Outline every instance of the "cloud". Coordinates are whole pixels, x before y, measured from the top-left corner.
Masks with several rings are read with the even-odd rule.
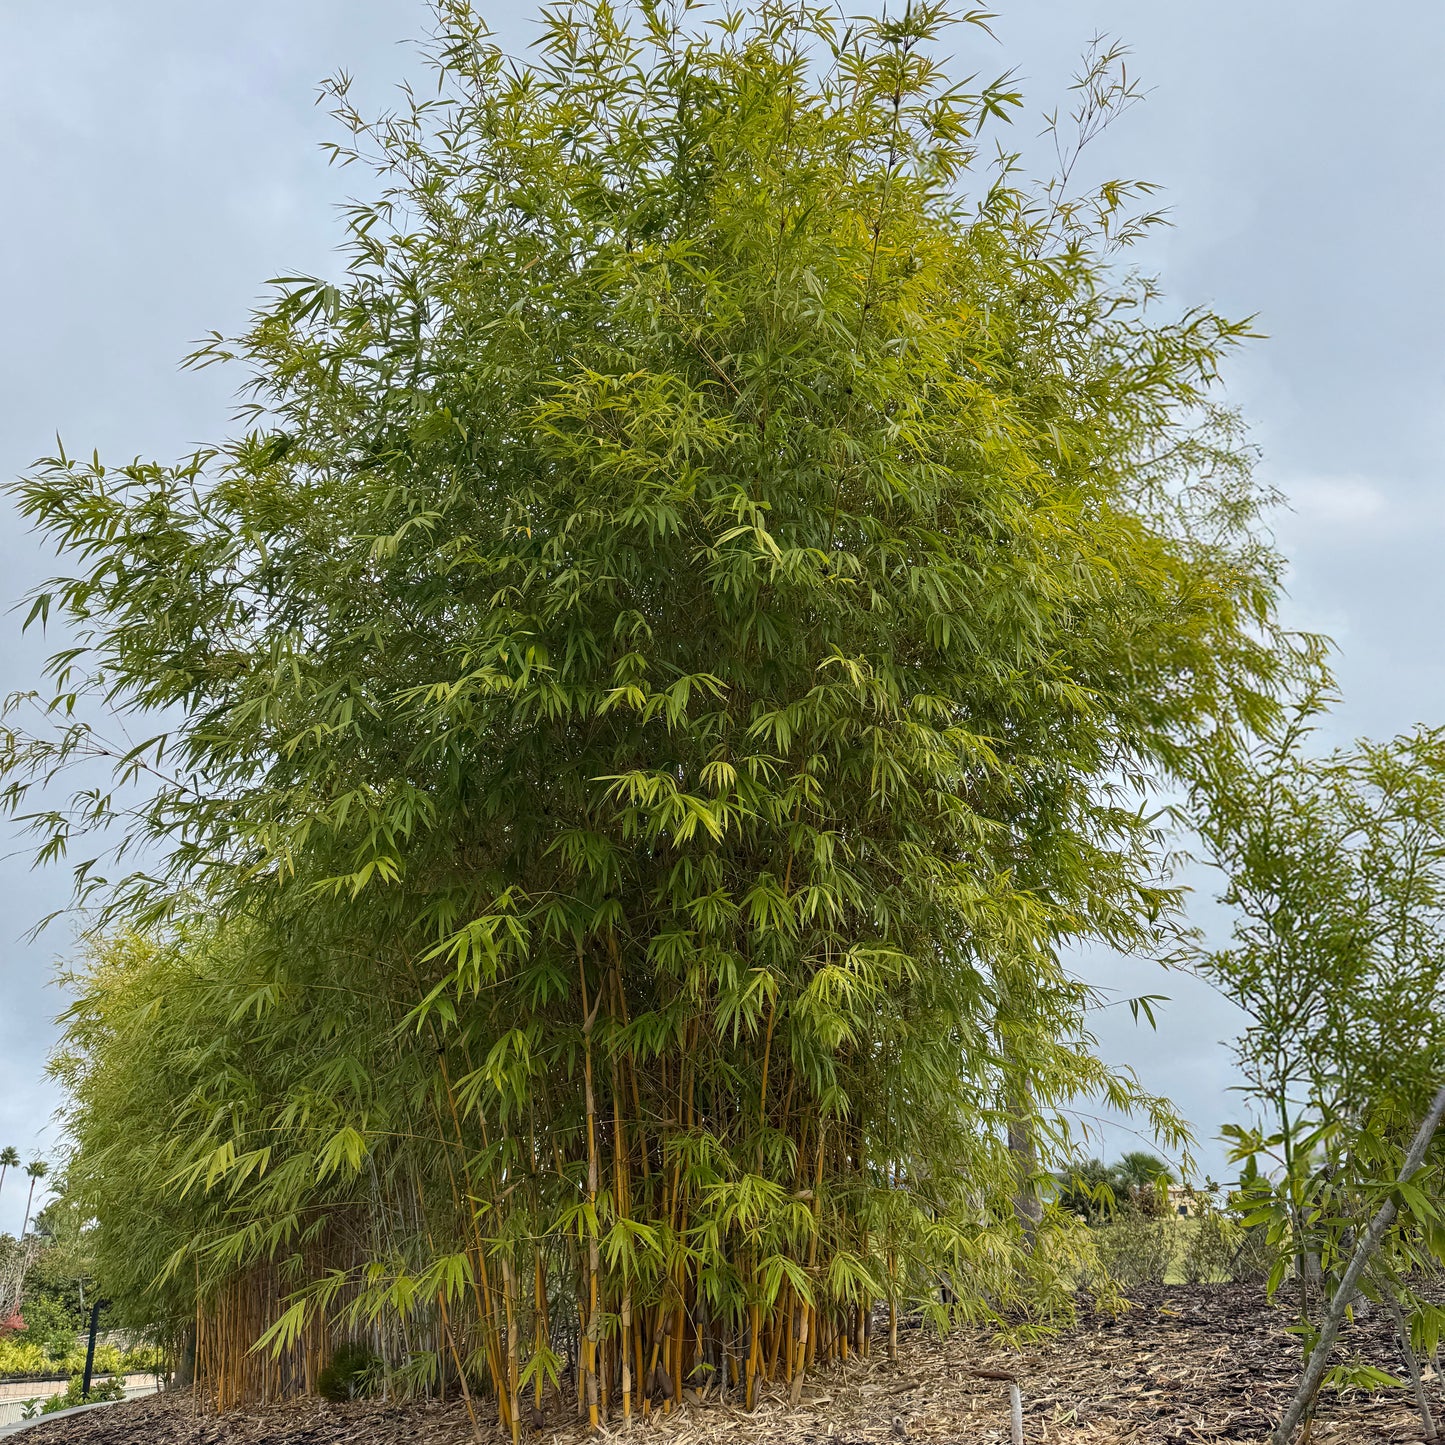
[[[1387,523],[1398,518],[1398,511],[1392,516],[1391,499],[1380,485],[1361,477],[1325,477],[1296,478],[1280,484],[1280,490],[1285,494],[1289,510],[1302,526],[1318,529],[1353,529],[1369,524]]]
[[[1338,729],[1386,734],[1420,720],[1445,720],[1445,667],[1433,632],[1445,605],[1445,491],[1439,484],[1445,448],[1445,290],[1436,252],[1445,217],[1435,146],[1445,120],[1445,30],[1434,5],[1390,6],[1362,27],[1345,0],[1224,0],[1193,8],[1144,0],[1036,0],[1001,9],[996,51],[974,33],[960,58],[961,71],[1019,67],[1034,114],[1063,98],[1078,55],[1097,31],[1126,39],[1151,97],[1097,143],[1100,166],[1161,182],[1177,225],[1138,260],[1161,273],[1170,306],[1210,304],[1237,316],[1257,313],[1268,335],[1229,367],[1230,396],[1255,427],[1272,476],[1292,501],[1275,522],[1291,561],[1290,620],[1338,633],[1345,703]],[[327,125],[312,105],[315,80],[346,67],[379,99],[413,58],[393,43],[427,24],[421,1],[261,0],[228,8],[133,0],[120,23],[107,0],[74,0],[66,5],[5,7],[0,119],[13,224],[0,237],[0,264],[13,279],[0,364],[0,474],[16,475],[61,432],[79,452],[170,458],[225,430],[231,380],[214,373],[177,377],[174,363],[206,329],[239,324],[267,275],[325,268],[340,233],[330,206],[361,181],[325,168],[316,151]],[[13,855],[0,866],[0,1144],[42,1148],[55,1091],[41,1076],[60,999],[46,984],[57,939],[27,947],[23,932],[66,893],[63,873],[33,874]],[[1135,1063],[1146,1085],[1177,1097],[1207,1140],[1220,1119],[1236,1116],[1228,1044],[1238,1021],[1204,985],[1127,961],[1091,959],[1091,980],[1123,991],[1173,994],[1155,1035],[1116,1007],[1098,1019],[1106,1055]],[[0,527],[0,572],[10,601],[51,566],[14,523]],[[39,673],[35,640],[21,641],[0,634],[0,690],[33,686]],[[485,6],[514,50],[531,39],[532,0]],[[1390,75],[1390,104],[1341,113],[1341,97],[1375,76]]]

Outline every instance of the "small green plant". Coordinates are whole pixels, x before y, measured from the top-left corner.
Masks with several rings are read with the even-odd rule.
[[[72,1374],[69,1379],[66,1389],[46,1399],[40,1409],[40,1414],[48,1414],[83,1404],[123,1400],[126,1396],[122,1380],[117,1375],[101,1380],[93,1380],[89,1394],[83,1393],[83,1377],[79,1374]]]
[[[367,1346],[358,1342],[345,1342],[336,1349],[329,1364],[321,1371],[317,1385],[318,1393],[326,1400],[339,1403],[366,1396],[371,1393],[381,1366],[380,1358]]]
[[[41,1401],[39,1396],[27,1398],[21,1402],[21,1420],[28,1420],[36,1418],[39,1412]]]

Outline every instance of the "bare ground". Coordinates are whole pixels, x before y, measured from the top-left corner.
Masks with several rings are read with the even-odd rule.
[[[1009,1439],[1007,1385],[978,1376],[978,1370],[1015,1371],[1023,1386],[1026,1439],[1032,1445],[1171,1445],[1175,1442],[1263,1442],[1289,1394],[1299,1362],[1299,1344],[1286,1330],[1288,1313],[1268,1306],[1257,1286],[1148,1286],[1133,1291],[1134,1307],[1121,1317],[1087,1314],[1074,1330],[1022,1353],[1001,1348],[982,1335],[909,1333],[902,1338],[897,1364],[880,1358],[810,1378],[801,1407],[790,1411],[781,1396],[766,1396],[750,1416],[725,1404],[689,1404],[631,1429],[663,1445],[898,1445],[905,1441],[989,1445]],[[463,1445],[473,1436],[460,1406],[296,1403],[221,1417],[198,1412],[187,1395],[142,1399],[39,1426],[25,1434],[26,1445]],[[1383,1445],[1424,1439],[1412,1394],[1405,1388],[1322,1396],[1311,1445]],[[1345,1330],[1339,1352],[1399,1375],[1399,1353],[1387,1320],[1377,1312]],[[526,1432],[537,1445],[575,1445],[584,1431],[553,1413],[542,1430]],[[1445,1390],[1430,1376],[1428,1390],[1438,1420],[1445,1415]]]

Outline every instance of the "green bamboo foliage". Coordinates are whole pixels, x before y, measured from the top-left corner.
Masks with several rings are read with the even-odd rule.
[[[243,337],[209,343],[194,360],[245,368],[250,431],[177,466],[49,460],[17,495],[72,568],[37,596],[32,617],[64,616],[80,643],[56,659],[58,735],[11,734],[7,799],[40,828],[44,853],[70,852],[98,929],[58,1068],[73,1096],[71,1188],[90,1205],[132,1308],[200,1329],[202,1372],[220,1403],[306,1386],[336,1338],[369,1344],[385,1388],[454,1390],[516,1432],[534,1409],[624,1419],[703,1387],[740,1398],[871,1346],[873,1307],[955,1309],[1027,1328],[1067,1309],[1070,1231],[1014,1217],[1021,1157],[1045,1167],[1068,1100],[1099,1094],[1174,1128],[1167,1107],[1097,1061],[1085,1025],[1090,992],[1059,960],[1073,939],[1149,948],[1174,910],[1155,828],[1134,797],[1211,719],[1264,717],[1274,685],[1274,557],[1251,530],[1261,505],[1233,419],[1210,400],[1219,360],[1244,330],[1205,311],[1158,322],[1151,285],[1120,271],[1117,253],[1147,222],[1122,182],[1080,197],[980,163],[983,130],[1019,103],[1006,85],[951,84],[938,51],[942,7],[847,26],[793,3],[702,19],[688,7],[562,7],[526,66],[503,54],[465,3],[436,8],[437,94],[368,123],[335,86],[341,159],[375,167],[382,199],[354,206],[341,278],[283,280]],[[1078,122],[1086,136],[1131,96],[1104,54],[1081,81]],[[103,756],[117,786],[38,812],[31,789]],[[132,747],[81,721],[95,692],[114,714],[160,718],[161,732]],[[84,847],[93,837],[124,837],[134,871]],[[261,1336],[285,1363],[266,1373],[246,1351]]]
[[[1227,944],[1195,952],[1191,963],[1242,1010],[1243,1025],[1236,1049],[1242,1091],[1251,1103],[1251,1123],[1222,1130],[1240,1170],[1245,1217],[1273,1255],[1267,1289],[1295,1309],[1306,1366],[1296,1401],[1274,1434],[1283,1441],[1314,1411],[1322,1384],[1342,1389],[1380,1383],[1359,1359],[1331,1360],[1330,1348],[1346,1308],[1379,1305],[1394,1319],[1406,1381],[1413,1385],[1425,1438],[1438,1434],[1416,1352],[1437,1356],[1445,1314],[1420,1288],[1445,1258],[1441,1218],[1440,1081],[1445,1054],[1440,963],[1445,902],[1445,730],[1429,728],[1325,750],[1317,736],[1335,697],[1323,652],[1286,713],[1250,740],[1222,727],[1196,760],[1190,787],[1200,835],[1221,878],[1219,899],[1233,914]]]

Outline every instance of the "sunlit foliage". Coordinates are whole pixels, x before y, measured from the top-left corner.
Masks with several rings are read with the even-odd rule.
[[[1220,360],[1245,329],[1204,310],[1159,320],[1153,288],[1122,265],[1150,218],[1124,182],[1075,195],[1062,178],[1034,187],[993,146],[1019,99],[1008,85],[949,80],[941,6],[849,25],[791,3],[722,15],[584,5],[554,11],[526,64],[507,57],[463,3],[441,5],[430,51],[440,88],[368,123],[335,86],[341,160],[374,167],[382,197],[352,207],[342,275],[284,280],[241,338],[211,341],[194,361],[238,366],[248,379],[244,434],[176,466],[51,459],[17,493],[69,567],[33,604],[79,639],[54,665],[61,732],[11,735],[8,799],[76,869],[98,931],[59,1068],[73,1095],[71,1184],[99,1216],[101,1244],[134,1310],[201,1321],[201,1367],[222,1401],[312,1382],[328,1336],[365,1336],[402,1385],[460,1377],[516,1430],[528,1388],[546,1409],[568,1331],[580,1335],[577,1398],[594,1419],[672,1400],[685,1383],[743,1393],[867,1345],[873,1303],[940,1309],[935,1281],[949,1274],[956,1309],[1026,1328],[1065,1311],[1076,1228],[1052,1215],[1025,1229],[1013,1205],[1080,1094],[1144,1110],[1174,1143],[1172,1114],[1094,1056],[1084,1020],[1090,993],[1059,961],[1074,940],[1151,949],[1178,904],[1140,788],[1188,756],[1202,730],[1267,718],[1279,662],[1271,614],[1277,560],[1253,530],[1261,504],[1234,419],[1212,400]],[[1075,121],[1086,139],[1134,94],[1104,53],[1081,79]],[[118,782],[41,812],[36,786],[104,761]],[[89,720],[96,696],[116,719],[154,719],[132,746]],[[132,870],[87,846],[124,837]],[[984,17],[968,15],[953,37],[972,48]],[[264,1329],[280,1357],[244,1353]]]

